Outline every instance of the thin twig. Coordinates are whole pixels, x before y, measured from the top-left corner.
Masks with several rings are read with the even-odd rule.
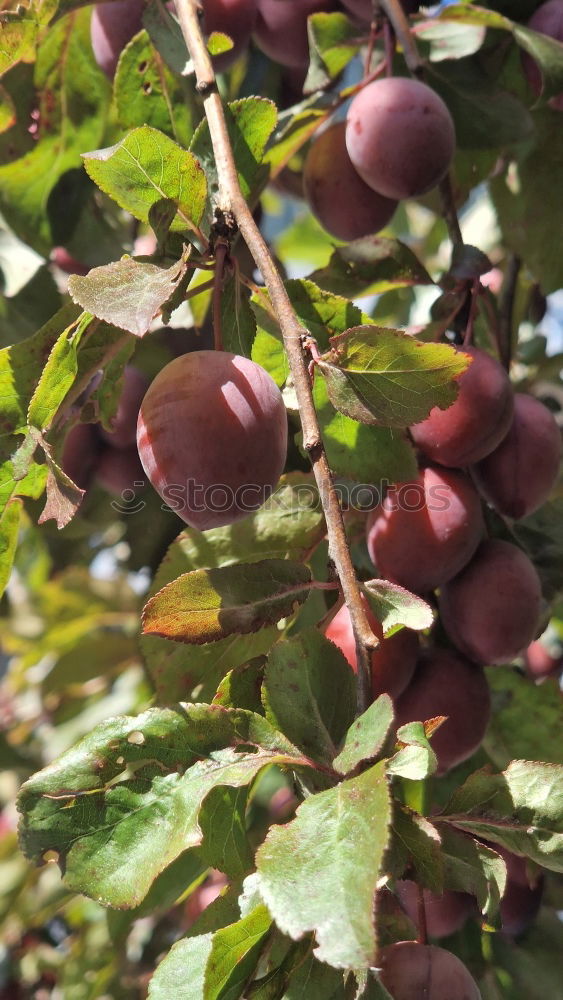
[[[377,642],[368,621],[351,557],[341,509],[323,444],[313,400],[306,358],[302,346],[302,337],[308,333],[300,324],[269,250],[241,190],[221,99],[218,92],[211,62],[200,27],[195,0],[175,0],[181,28],[195,69],[197,89],[202,96],[213,149],[218,179],[217,208],[232,213],[266,285],[283,337],[298,403],[303,432],[303,444],[309,455],[319,492],[327,527],[330,556],[334,564],[350,614],[357,648],[358,666],[358,712],[364,712],[370,701],[370,650],[376,647]]]
[[[439,191],[441,202],[442,214],[447,226],[450,239],[453,245],[457,245],[462,246],[464,243],[457,212],[449,171],[439,184]]]
[[[499,311],[499,342],[498,346],[501,362],[507,371],[510,367],[512,351],[514,303],[522,261],[517,255],[511,255],[508,261],[500,296]]]
[[[419,54],[415,39],[410,29],[409,21],[405,13],[400,0],[379,0],[380,7],[384,11],[392,26],[403,53],[407,66],[412,75],[416,77],[423,76],[424,63]]]
[[[417,884],[417,918],[419,934],[418,935],[418,943],[425,945],[428,943],[428,938],[427,921],[425,901],[422,887]]]
[[[223,288],[225,261],[228,254],[228,245],[225,239],[220,239],[216,241],[215,250],[216,266],[213,293],[212,315],[215,350],[223,351],[221,305],[221,299]]]

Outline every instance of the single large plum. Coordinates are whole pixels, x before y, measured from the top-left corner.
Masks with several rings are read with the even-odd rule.
[[[117,411],[113,419],[111,432],[102,429],[102,438],[114,448],[122,449],[135,445],[138,414],[144,396],[148,387],[149,381],[144,374],[132,365],[127,365],[124,370],[123,377],[123,386],[118,405]]]
[[[415,592],[422,593],[432,590],[456,575],[471,558],[483,536],[484,528],[480,499],[469,478],[461,471],[428,467],[421,471],[417,480],[392,487],[381,504],[370,513],[367,523],[367,546],[371,558],[382,576]]]
[[[395,1000],[481,1000],[481,992],[465,966],[458,957],[451,952],[434,945],[425,945],[412,941],[404,941],[383,948],[379,954],[378,963],[382,970],[380,976],[382,983]]]
[[[430,937],[437,938],[445,937],[458,931],[463,927],[469,917],[476,912],[476,902],[474,897],[468,893],[449,890],[445,890],[442,894],[433,893],[427,889],[422,890],[424,903],[427,931]],[[417,884],[410,880],[398,880],[395,884],[395,892],[403,908],[413,923],[418,927],[419,919],[419,890]]]
[[[272,492],[284,467],[287,444],[287,418],[281,393],[266,371],[250,360],[227,352],[200,351],[181,356],[169,363],[153,381],[143,400],[138,418],[137,441],[141,461],[151,483],[168,505],[190,526],[203,530],[234,522],[261,506]]]
[[[337,122],[325,130],[311,146],[305,161],[303,178],[305,195],[313,213],[329,233],[342,240],[351,240],[377,232],[389,223],[397,206],[397,201],[385,198],[374,191],[365,184],[353,166],[347,152],[345,138],[346,122]]]
[[[517,393],[514,398],[514,413],[510,429],[498,447],[474,467],[474,476],[480,490],[493,507],[502,515],[517,519],[524,517],[538,509],[547,499],[557,479],[561,456],[561,433],[553,415],[541,402],[529,395]]]
[[[442,623],[453,643],[471,659],[484,664],[500,664],[510,662],[530,644],[539,626],[542,598],[540,581],[536,570],[524,552],[511,543],[496,539],[483,542],[472,560],[457,576],[442,587],[439,597],[439,606]]]
[[[274,62],[297,69],[307,67],[309,62],[309,50],[307,28],[307,18],[314,13],[334,10],[336,0],[257,0],[257,17],[255,29],[255,39],[257,44]]]
[[[69,431],[64,442],[61,460],[61,467],[66,474],[80,489],[87,490],[91,483],[96,469],[99,455],[100,445],[97,426],[90,423],[77,423]]]
[[[471,356],[472,362],[458,379],[458,396],[454,403],[444,411],[435,406],[425,420],[411,427],[411,435],[416,445],[431,460],[447,466],[458,467],[474,463],[483,458],[496,448],[508,432],[513,414],[513,393],[507,374],[498,361],[479,348],[464,347],[462,352]]]
[[[471,756],[479,748],[487,727],[490,715],[490,691],[483,669],[452,650],[433,647],[423,652],[415,671],[414,678],[395,704],[397,727],[413,721],[425,721],[441,715],[448,718],[432,736],[431,744],[438,758],[438,773],[442,774]]]
[[[535,31],[548,36],[563,43],[563,0],[549,0],[538,7],[528,22],[528,27]],[[539,65],[528,53],[522,52],[522,59],[523,69],[531,89],[536,96],[540,95],[543,87],[542,74]],[[550,103],[551,107],[557,110],[563,110],[563,94],[551,98]]]
[[[213,63],[216,70],[221,72],[228,68],[241,54],[248,45],[256,20],[256,5],[255,0],[203,0],[204,28],[207,36],[214,32],[221,32],[229,36],[234,43],[232,49],[221,55],[214,57]]]
[[[91,42],[96,62],[109,78],[113,79],[121,51],[130,40],[142,27],[142,16],[144,8],[143,0],[113,0],[113,2],[100,3],[94,7],[91,19]]]
[[[383,693],[387,693],[394,699],[406,688],[413,676],[419,649],[419,641],[416,633],[409,629],[404,628],[386,639],[382,639],[379,646],[372,654],[372,698],[376,698]],[[347,607],[343,605],[325,629],[325,634],[342,652],[354,670],[357,671],[357,660],[355,642],[349,613]],[[376,634],[380,633],[381,627],[368,611],[368,619]]]
[[[419,81],[401,77],[388,77],[371,83],[361,90],[351,103],[347,117],[346,143],[352,163],[367,185],[388,198],[401,199],[421,195],[435,186],[448,171],[455,148],[455,131],[451,116],[445,104],[435,91]]]

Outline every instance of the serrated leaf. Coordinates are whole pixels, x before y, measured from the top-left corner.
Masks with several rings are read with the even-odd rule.
[[[377,945],[374,918],[375,892],[388,840],[390,813],[390,804],[383,761],[353,779],[344,781],[336,787],[311,796],[298,808],[296,818],[286,825],[272,828],[256,855],[261,893],[280,930],[296,940],[314,930],[317,946],[314,954],[321,961],[338,968],[369,968],[376,964]]]
[[[73,275],[69,278],[68,287],[72,299],[93,315],[119,328],[142,338],[147,332],[152,321],[176,289],[187,268],[186,260],[182,258],[168,268],[163,268],[151,263],[139,261],[132,257],[126,257],[118,261],[92,269],[85,276]]]
[[[358,28],[344,13],[315,13],[310,17],[307,23],[310,54],[310,62],[304,88],[307,92],[326,87],[338,76],[358,50],[359,46]]]
[[[225,106],[225,115],[228,132],[235,159],[239,181],[244,197],[250,201],[269,171],[262,164],[265,148],[277,121],[277,110],[272,101],[259,97],[249,97],[231,102]],[[205,170],[208,180],[210,197],[215,195],[218,188],[216,165],[207,120],[203,119],[196,131],[190,145],[190,150],[195,154]]]
[[[207,182],[202,166],[192,153],[182,148],[157,129],[144,125],[129,132],[127,136],[114,146],[83,154],[85,168],[92,180],[121,207],[125,209],[142,222],[149,222],[149,208],[162,199],[173,201],[176,206],[176,216],[171,226],[173,231],[186,231],[199,225],[203,215],[207,191]]]
[[[539,685],[532,684],[529,678],[514,669],[497,668],[487,669],[487,678],[491,691],[493,709],[489,726],[484,741],[485,750],[495,765],[500,768],[506,767],[514,759],[546,759],[551,763],[563,765],[563,747],[561,743],[561,692],[557,678],[549,678]]]
[[[157,875],[187,848],[199,845],[203,836],[197,818],[206,796],[218,786],[243,787],[270,763],[287,763],[298,768],[304,759],[263,718],[247,712],[208,705],[187,705],[169,709],[150,709],[138,717],[117,717],[104,722],[52,764],[36,774],[22,787],[19,800],[21,845],[27,856],[40,863],[48,852],[55,852],[69,889],[91,895],[106,906],[129,907],[140,904]]]
[[[245,814],[248,796],[247,788],[218,787],[212,790],[203,803],[199,817],[199,823],[203,837],[200,851],[209,866],[223,872],[231,879],[240,878],[249,872],[253,864],[253,855],[246,834]]]
[[[446,409],[457,397],[456,379],[468,366],[469,358],[449,345],[441,344],[425,344],[399,331],[372,326],[358,326],[331,340],[332,350],[330,356],[320,361],[318,366],[326,380],[328,395],[334,407],[351,418],[370,424],[376,423],[389,427],[405,427],[424,419],[435,405]]]
[[[396,754],[387,762],[387,770],[389,774],[415,781],[423,780],[435,772],[437,768],[437,759],[429,741],[423,724],[419,722],[413,722],[400,727],[397,732],[397,742],[403,744]]]
[[[363,590],[367,598],[368,603],[378,622],[382,625],[384,636],[392,635],[401,625],[416,631],[422,631],[431,627],[434,620],[434,613],[431,607],[425,600],[394,583],[380,579],[367,580],[363,585]]]
[[[239,665],[228,672],[219,685],[213,700],[213,704],[218,704],[227,707],[240,707],[261,714],[265,714],[260,697],[265,665],[265,660],[261,657],[256,657],[249,662]]]
[[[417,880],[421,885],[438,894],[443,893],[443,860],[440,835],[433,824],[427,819],[407,807],[396,802],[392,825],[392,840],[390,852],[392,856],[392,868],[396,877],[402,877],[408,864],[413,867]]]
[[[355,684],[353,672],[339,649],[315,629],[305,629],[290,639],[275,644],[269,656],[265,672],[262,697],[268,720],[313,759],[329,765],[354,718],[355,706]]]
[[[23,504],[21,500],[17,498],[6,505],[0,518],[0,597],[4,592],[9,579],[14,559],[18,538],[18,532]]]
[[[347,732],[343,748],[333,762],[334,769],[342,774],[349,774],[361,763],[375,759],[382,749],[384,745],[393,721],[393,702],[387,694],[382,694],[369,706],[367,710],[354,721]]]
[[[320,287],[350,298],[372,294],[379,294],[391,289],[419,285],[433,285],[433,280],[411,249],[400,241],[384,237],[370,236],[353,241],[346,246],[338,248],[332,253],[327,266],[314,272],[309,278]]]
[[[9,69],[21,61],[32,62],[35,55],[35,44],[39,25],[35,18],[22,16],[23,12],[27,13],[27,9],[22,7],[17,11],[3,11],[0,26],[1,47],[0,52],[0,76],[4,75]]]
[[[317,375],[314,382],[313,396],[329,464],[334,473],[363,483],[379,485],[383,480],[390,483],[407,481],[416,476],[417,465],[414,450],[401,429],[365,425],[335,410],[329,400],[326,381]]]
[[[150,983],[148,996],[153,1000],[170,1000],[171,996],[178,1000],[237,1000],[241,995],[241,991],[256,965],[260,954],[260,947],[271,926],[271,918],[265,906],[259,906],[252,913],[233,924],[210,933],[182,940],[174,944],[167,956],[159,965]]]
[[[45,485],[46,493],[46,500],[45,505],[38,519],[38,524],[42,524],[51,519],[55,521],[59,530],[65,527],[73,518],[85,494],[84,490],[77,486],[51,457],[47,456],[48,471]]]
[[[563,766],[518,760],[512,761],[504,772],[496,775],[486,768],[476,772],[455,792],[442,813],[433,819],[436,824],[448,823],[457,828],[503,846],[514,853],[527,856],[544,867],[557,872],[563,871]]]
[[[242,564],[207,570],[196,570],[183,575],[166,586],[147,602],[143,611],[143,634],[162,636],[183,642],[199,644],[225,638],[233,633],[248,634],[292,614],[295,608],[306,601],[311,585],[311,574],[308,567],[288,560],[270,559],[254,563]]]
[[[82,314],[59,336],[51,351],[30,402],[27,415],[28,423],[42,432],[47,431],[76,378],[78,370],[77,353],[82,337],[91,324],[93,317],[88,314]]]
[[[455,891],[469,892],[475,896],[481,912],[490,918],[494,918],[506,885],[506,865],[502,858],[491,848],[445,825],[441,829],[442,851],[444,867],[444,888]]]

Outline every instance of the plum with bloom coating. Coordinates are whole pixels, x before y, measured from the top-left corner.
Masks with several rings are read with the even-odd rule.
[[[412,941],[404,941],[383,948],[380,953],[378,963],[382,970],[380,977],[383,984],[395,1000],[481,1000],[481,994],[476,983],[465,966],[458,957],[451,952],[434,945],[425,945]]]
[[[285,464],[287,444],[287,419],[281,392],[267,372],[249,359],[227,352],[200,351],[179,357],[168,364],[152,382],[141,404],[137,428],[137,444],[142,464],[152,485],[169,506],[190,526],[202,530],[233,523],[262,505],[275,487]]]

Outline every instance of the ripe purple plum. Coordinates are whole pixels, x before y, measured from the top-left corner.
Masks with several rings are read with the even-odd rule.
[[[534,512],[546,501],[557,479],[561,456],[561,434],[556,421],[551,413],[541,402],[529,395],[517,393],[514,397],[514,412],[512,422],[508,432],[496,449],[474,467],[474,476],[480,491],[494,508],[503,515],[517,520]]]
[[[346,124],[342,121],[332,125],[323,132],[311,146],[305,161],[303,178],[305,195],[313,213],[330,234],[342,240],[353,240],[379,231],[389,223],[397,206],[397,201],[383,197],[366,185],[353,166],[347,151],[345,138]]]
[[[233,42],[233,49],[213,58],[215,70],[221,72],[226,70],[242,53],[248,45],[256,21],[256,5],[255,0],[203,0],[204,26],[207,36],[214,32],[221,32],[229,36]]]
[[[416,593],[431,591],[456,575],[472,557],[485,532],[480,499],[469,478],[461,471],[428,467],[420,472],[417,480],[392,487],[381,504],[370,513],[367,523],[367,544],[370,557],[382,576]]]
[[[420,196],[432,188],[447,174],[455,149],[455,129],[450,113],[439,95],[425,84],[416,80],[400,77],[390,77],[374,81],[363,88],[353,100],[348,111],[346,137],[347,149],[354,166],[368,186],[388,198],[399,199]]]
[[[563,42],[563,0],[550,0],[538,7],[528,22],[528,27],[557,41]],[[530,54],[522,52],[522,63],[525,75],[532,91],[537,97],[542,93],[543,83],[541,69]],[[563,94],[554,97],[548,102],[554,110],[563,110]]]
[[[441,621],[452,642],[471,659],[484,664],[501,664],[510,662],[531,643],[539,627],[542,600],[540,579],[532,563],[523,551],[511,543],[496,539],[483,542],[472,560],[460,573],[441,588],[439,603]]]
[[[115,449],[122,449],[127,448],[135,444],[138,415],[141,403],[149,385],[149,381],[144,374],[131,364],[124,368],[123,381],[123,386],[116,413],[112,422],[112,431],[101,430],[103,439]]]
[[[309,50],[307,28],[307,20],[310,15],[319,12],[328,12],[334,9],[336,0],[257,0],[257,17],[255,29],[255,40],[260,49],[275,62],[285,66],[300,69],[307,67],[309,62]]]
[[[394,699],[406,688],[413,676],[419,649],[418,635],[412,630],[404,628],[387,638],[381,640],[379,645],[372,655],[372,698],[376,698],[383,693],[387,693]],[[355,642],[349,613],[347,607],[343,605],[325,629],[325,634],[342,652],[354,670],[357,671],[357,660]],[[368,612],[368,619],[375,633],[379,635],[382,628]]]
[[[440,894],[433,893],[427,889],[422,889],[425,911],[427,933],[434,938],[442,938],[459,931],[464,925],[469,917],[476,912],[476,901],[469,893],[447,890]],[[417,884],[409,879],[396,881],[395,886],[395,891],[401,905],[412,922],[417,926],[419,921],[418,911],[419,897],[419,890]]]
[[[393,944],[381,949],[377,964],[381,969],[380,980],[395,1000],[481,1000],[481,994],[477,985],[461,960],[451,952],[434,945],[426,945],[413,941],[404,941]]]
[[[138,418],[137,443],[142,464],[152,485],[169,506],[190,526],[201,530],[233,523],[262,505],[271,493],[283,471],[287,446],[287,418],[281,393],[269,374],[257,364],[243,357],[226,352],[198,351],[178,357],[167,365],[152,382],[143,400]]]
[[[108,446],[103,449],[100,455],[96,470],[96,481],[109,493],[125,500],[129,499],[145,485],[146,479],[136,446],[134,445],[126,448],[117,449]]]
[[[505,371],[498,361],[479,348],[463,347],[463,353],[472,357],[472,362],[458,379],[458,395],[454,403],[445,410],[434,407],[425,420],[411,427],[410,432],[416,446],[430,459],[442,465],[453,467],[465,466],[481,460],[498,446],[509,430],[513,414],[513,394],[511,384]]]
[[[97,425],[85,423],[77,423],[69,431],[64,442],[61,460],[61,466],[66,475],[81,489],[87,490],[92,481],[98,460],[100,444]]]
[[[453,650],[431,647],[423,652],[417,665],[413,679],[395,704],[397,727],[413,721],[426,721],[439,716],[447,716],[447,720],[437,730],[431,738],[431,744],[438,758],[438,773],[442,774],[470,757],[480,746],[490,718],[490,691],[483,669]]]
[[[144,6],[142,0],[113,0],[113,2],[100,3],[94,7],[91,19],[91,42],[96,62],[109,78],[113,79],[121,51],[130,40],[142,27],[142,17]]]
[[[533,680],[537,681],[541,681],[548,677],[557,676],[563,671],[563,653],[559,646],[559,652],[555,653],[552,649],[547,647],[542,639],[538,639],[533,641],[527,648],[524,655],[525,666],[527,675]]]

